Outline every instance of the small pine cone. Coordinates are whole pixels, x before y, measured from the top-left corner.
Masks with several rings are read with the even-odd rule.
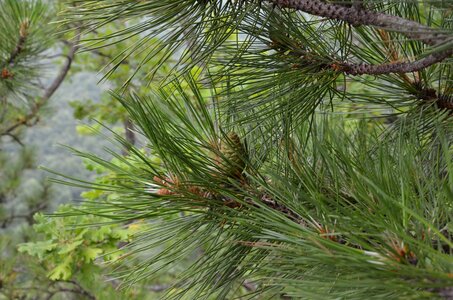
[[[222,169],[223,173],[228,176],[235,177],[240,177],[245,168],[246,164],[246,152],[244,146],[241,141],[238,135],[233,132],[229,132],[227,136],[226,140],[222,141],[220,145],[220,151],[223,157],[220,157],[218,162]]]

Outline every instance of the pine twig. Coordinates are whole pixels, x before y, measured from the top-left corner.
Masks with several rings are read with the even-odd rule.
[[[302,62],[298,63],[292,64],[292,68],[296,69],[305,67],[308,65],[316,66],[320,69],[332,68],[334,71],[343,72],[348,75],[356,76],[361,75],[383,75],[396,73],[401,75],[406,82],[411,82],[404,73],[416,72],[443,61],[453,55],[453,49],[451,49],[441,52],[434,53],[418,60],[412,61],[398,62],[396,59],[397,55],[394,49],[389,49],[392,61],[390,63],[376,64],[355,63],[341,62],[334,62],[334,58],[329,58],[333,63],[326,62],[326,58],[322,57],[315,53],[299,49],[288,49],[292,51],[284,55],[290,57],[300,60]]]
[[[319,0],[267,0],[281,8],[290,8],[314,15],[331,19],[344,21],[354,26],[368,25],[400,33],[410,38],[421,42],[428,45],[436,45],[447,40],[453,38],[450,34],[439,31],[414,21],[408,20],[400,17],[372,11],[356,5],[349,7],[337,4],[329,3]]]
[[[343,63],[339,65],[334,65],[334,68],[345,73],[349,75],[362,75],[366,74],[371,75],[381,75],[395,73],[408,73],[418,71],[440,62],[449,57],[453,54],[453,49],[447,51],[431,54],[421,59],[411,62],[395,62],[375,65],[371,64],[353,64]]]
[[[23,50],[25,46],[26,40],[28,35],[29,21],[27,18],[26,20],[22,21],[20,25],[19,32],[19,38],[15,48],[6,62],[4,66],[4,68],[13,65],[16,59],[21,53]]]
[[[9,134],[5,134],[13,139],[11,140],[13,140],[22,147],[25,147],[24,143],[22,142],[20,138],[12,133],[7,133]]]

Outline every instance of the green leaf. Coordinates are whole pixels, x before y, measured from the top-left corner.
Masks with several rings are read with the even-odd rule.
[[[67,254],[74,251],[75,250],[81,245],[85,242],[83,241],[85,240],[81,239],[69,243],[65,243],[63,247],[62,246],[58,252],[59,255],[62,255]]]
[[[99,227],[95,230],[93,230],[88,233],[87,232],[86,238],[94,242],[101,242],[107,239],[111,233],[112,231],[110,227],[108,226],[103,226]]]
[[[72,276],[72,265],[73,259],[70,255],[66,257],[66,258],[62,263],[58,264],[55,268],[51,270],[48,274],[49,279],[56,281],[57,280],[69,280]]]
[[[87,263],[89,263],[95,260],[99,255],[103,253],[104,250],[100,248],[88,247],[84,248],[83,247],[82,253],[81,251],[84,261]]]
[[[22,253],[28,253],[29,255],[38,257],[41,261],[45,256],[48,252],[53,250],[57,248],[58,244],[53,242],[52,240],[48,240],[46,241],[42,241],[25,243],[21,244],[18,245],[18,251]]]
[[[81,193],[81,197],[83,197],[85,199],[92,200],[99,199],[100,197],[104,192],[100,190],[89,190],[91,191],[83,192]]]

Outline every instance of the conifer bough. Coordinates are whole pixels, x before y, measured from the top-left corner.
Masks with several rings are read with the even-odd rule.
[[[353,5],[349,7],[317,0],[270,0],[274,5],[283,8],[289,8],[305,12],[314,15],[331,19],[344,21],[354,26],[369,25],[384,29],[391,31],[398,32],[410,38],[421,42],[427,45],[435,46],[440,44],[453,42],[453,37],[447,33],[442,32],[413,21],[399,17],[364,9],[362,5]],[[360,63],[358,64],[349,63],[333,64],[333,68],[338,71],[342,71],[346,74],[351,75],[378,75],[394,73],[407,73],[421,70],[444,60],[453,54],[453,50],[450,45],[446,50],[433,53],[416,61],[394,62],[386,64],[376,64],[378,65]]]
[[[290,8],[302,11],[314,15],[331,19],[342,20],[354,26],[369,25],[393,31],[399,32],[410,38],[420,41],[428,45],[436,45],[447,40],[453,39],[449,34],[437,31],[414,21],[408,20],[400,17],[372,11],[365,9],[360,6],[354,5],[349,7],[337,4],[329,3],[318,0],[270,0],[273,4],[281,8]]]
[[[12,52],[10,57],[5,65],[5,67],[14,64],[14,61],[16,58],[22,51],[25,45],[26,40],[28,33],[29,24],[29,20],[27,19],[21,23],[19,33],[19,39],[17,43],[16,47],[13,52]]]
[[[452,182],[451,145],[452,132],[443,129],[451,124],[448,114],[418,104],[431,102],[440,108],[451,108],[450,71],[451,33],[412,21],[422,19],[423,24],[445,24],[449,16],[440,12],[426,16],[414,2],[378,1],[377,13],[362,0],[341,5],[326,1],[265,1],[278,9],[258,5],[264,1],[181,0],[136,2],[87,0],[89,7],[80,13],[86,17],[101,16],[99,22],[135,17],[147,19],[136,27],[105,36],[105,44],[115,41],[115,35],[141,34],[145,28],[151,33],[142,38],[144,45],[150,37],[162,38],[167,48],[159,43],[149,43],[149,56],[190,45],[190,57],[207,68],[216,63],[218,50],[221,64],[234,67],[218,70],[219,87],[227,87],[225,92],[205,97],[206,87],[197,83],[212,77],[193,78],[192,69],[181,67],[187,73],[156,93],[118,97],[154,152],[165,163],[157,167],[138,149],[131,147],[132,163],[123,158],[124,167],[90,155],[79,155],[106,166],[118,176],[118,185],[92,184],[120,196],[111,201],[106,197],[90,204],[90,211],[117,221],[148,220],[152,227],[131,243],[131,255],[146,251],[142,263],[125,274],[125,285],[152,277],[161,269],[202,250],[202,255],[179,277],[180,291],[167,297],[179,299],[232,299],[234,286],[248,280],[256,280],[257,284],[250,296],[274,299],[291,297],[308,299],[423,298],[449,298],[452,286],[451,191],[446,188]],[[329,100],[333,107],[346,98],[353,101],[347,112],[360,112],[362,102],[371,110],[391,107],[408,113],[388,128],[371,122],[351,122],[340,117],[316,114],[316,108]],[[250,42],[224,43],[233,31],[256,38]],[[340,91],[343,75],[385,74],[398,73],[394,76],[348,78]],[[426,68],[445,59],[445,67]],[[400,41],[390,30],[407,37]],[[138,46],[125,59],[142,50]],[[168,28],[168,35],[162,35],[161,28]],[[196,64],[182,58],[179,63]],[[311,18],[300,12],[327,19]]]
[[[352,75],[361,75],[366,74],[373,75],[377,75],[393,73],[408,73],[420,70],[442,61],[449,57],[453,54],[453,49],[448,51],[437,53],[431,54],[424,58],[411,62],[393,62],[391,63],[374,65],[370,64],[349,64],[345,63],[337,67],[337,69],[343,71],[347,74]]]

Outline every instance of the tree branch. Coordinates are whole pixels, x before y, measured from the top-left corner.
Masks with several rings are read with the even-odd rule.
[[[388,40],[388,36],[383,31],[379,31],[379,33],[383,39],[383,42],[388,51],[391,61],[390,63],[376,64],[355,63],[341,62],[335,62],[334,58],[328,58],[320,56],[316,53],[307,51],[304,49],[298,49],[293,46],[286,45],[281,49],[273,43],[269,44],[269,48],[281,53],[283,57],[288,57],[294,60],[300,60],[301,63],[292,64],[292,68],[303,68],[308,65],[317,66],[320,70],[330,68],[336,71],[343,72],[348,75],[380,75],[396,73],[400,73],[406,82],[411,82],[405,74],[405,73],[416,72],[447,59],[453,55],[453,49],[448,49],[444,51],[434,53],[413,62],[398,62],[399,57],[396,51]]]
[[[7,133],[6,135],[12,138],[12,140],[13,140],[22,147],[26,147],[25,146],[18,136],[17,136],[12,133]]]
[[[374,65],[370,64],[353,64],[343,63],[339,65],[335,65],[334,68],[340,71],[342,71],[349,75],[362,75],[366,74],[371,75],[380,75],[394,73],[406,73],[418,71],[437,63],[438,63],[449,57],[453,54],[453,49],[447,51],[433,54],[431,54],[421,59],[411,62],[395,62],[383,64]]]
[[[79,43],[80,39],[81,29],[79,29],[76,34],[75,38],[66,57],[66,61],[61,68],[57,76],[53,81],[52,84],[45,89],[43,95],[35,104],[31,112],[1,132],[0,131],[0,135],[8,135],[18,128],[24,125],[27,125],[29,121],[30,121],[36,117],[41,107],[44,106],[53,95],[63,82],[69,71],[73,62],[76,53],[79,48]]]
[[[51,285],[55,290],[47,292],[50,293],[46,299],[49,300],[53,298],[56,294],[61,293],[70,293],[77,294],[83,296],[88,299],[92,300],[96,300],[96,297],[88,291],[82,287],[79,283],[73,280],[66,281],[64,280],[59,280],[61,281],[56,281],[51,284]],[[59,286],[56,284],[71,284],[75,286],[75,288],[68,288]]]
[[[79,29],[77,33],[76,32],[76,37],[66,57],[66,63],[62,66],[58,75],[54,80],[52,84],[46,89],[43,96],[40,101],[41,103],[45,102],[52,96],[62,83],[70,69],[76,53],[79,48],[79,44],[81,31]]]
[[[337,4],[329,3],[319,0],[267,0],[280,8],[289,8],[305,12],[314,15],[331,19],[344,21],[354,26],[368,25],[400,33],[410,38],[421,42],[428,45],[435,45],[453,38],[451,34],[437,30],[414,21],[408,20],[403,18],[369,10],[357,5],[349,7]]]
[[[31,225],[33,224],[33,216],[37,213],[47,208],[47,203],[41,203],[40,205],[25,214],[14,214],[13,210],[13,214],[2,220],[1,219],[1,224],[0,228],[4,229],[8,227],[14,220],[19,219],[26,219],[30,226]]]
[[[123,147],[122,153],[125,155],[129,154],[130,148],[136,144],[136,138],[134,130],[134,125],[132,121],[129,117],[126,117],[123,122],[123,124],[125,131],[125,137],[128,144],[127,146]]]
[[[21,52],[23,51],[28,33],[29,23],[28,18],[20,23],[19,34],[19,38],[15,48],[11,54],[9,58],[5,63],[4,68],[5,68],[14,64],[14,62]]]

